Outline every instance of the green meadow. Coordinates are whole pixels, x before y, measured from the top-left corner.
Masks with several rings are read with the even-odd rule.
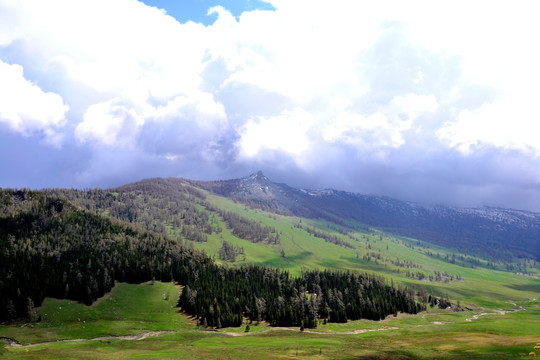
[[[245,327],[215,330],[198,328],[193,320],[178,312],[174,304],[178,294],[178,287],[171,283],[154,282],[137,285],[120,283],[106,296],[90,307],[65,300],[47,299],[39,311],[43,321],[34,324],[22,323],[0,327],[0,337],[16,339],[20,344],[8,346],[5,340],[0,353],[1,359],[134,359],[145,358],[160,359],[197,358],[220,359],[273,359],[277,358],[356,359],[525,359],[539,340],[540,304],[538,300],[519,303],[516,311],[503,314],[494,312],[472,319],[474,312],[451,312],[431,309],[416,315],[399,314],[380,321],[361,320],[342,324],[319,324],[317,329],[301,331],[296,328],[273,328],[262,324],[250,324],[250,331],[245,333]]]

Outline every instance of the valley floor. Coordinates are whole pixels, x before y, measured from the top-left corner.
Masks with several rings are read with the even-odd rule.
[[[540,339],[540,299],[535,298],[513,304],[509,302],[505,308],[457,312],[430,309],[417,315],[400,314],[382,321],[361,320],[342,324],[319,324],[318,329],[275,328],[262,324],[250,324],[249,332],[245,332],[245,327],[214,330],[198,328],[194,320],[180,313],[175,306],[178,296],[178,288],[169,283],[154,282],[139,285],[117,284],[113,290],[90,307],[66,300],[47,299],[39,310],[42,320],[38,323],[19,323],[0,327],[0,359],[123,359],[142,358],[165,359],[341,359],[527,359]]]

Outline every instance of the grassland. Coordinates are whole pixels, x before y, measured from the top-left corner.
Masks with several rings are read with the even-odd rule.
[[[224,239],[244,249],[245,256],[239,255],[236,262],[227,266],[240,266],[251,263],[281,268],[299,276],[303,268],[336,269],[379,273],[395,283],[424,288],[438,296],[444,295],[472,310],[457,312],[429,308],[426,312],[413,316],[402,314],[378,322],[361,320],[342,324],[319,324],[318,328],[301,332],[297,329],[272,328],[264,324],[250,324],[250,332],[244,332],[245,327],[214,330],[198,328],[193,320],[179,313],[176,305],[179,289],[175,284],[158,282],[137,285],[117,284],[112,291],[91,306],[85,306],[68,300],[47,299],[38,310],[42,320],[35,323],[21,322],[0,326],[0,337],[14,339],[23,346],[8,345],[8,340],[0,341],[0,359],[121,359],[148,358],[161,359],[192,358],[225,359],[354,359],[526,359],[540,338],[540,267],[534,262],[529,268],[529,277],[487,268],[485,260],[473,268],[443,260],[447,255],[451,258],[453,251],[420,242],[414,239],[400,238],[368,228],[363,224],[350,224],[355,230],[347,236],[336,231],[339,227],[322,221],[303,219],[266,213],[215,195],[207,194],[207,200],[217,207],[236,212],[250,219],[275,228],[281,239],[280,245],[256,244],[235,237],[217,216],[222,232],[210,235],[207,242],[188,244],[206,252],[219,262],[218,251]],[[311,235],[297,224],[330,233],[351,244],[355,249],[342,247]],[[427,276],[437,272],[450,274],[462,280],[428,281],[407,276],[406,271],[422,272]],[[406,268],[394,265],[398,260],[418,267]],[[439,253],[439,259],[428,254]]]
[[[453,312],[432,309],[417,315],[400,314],[379,322],[362,320],[340,324],[320,324],[317,329],[301,332],[297,329],[272,328],[262,324],[251,324],[249,333],[244,333],[244,327],[211,331],[198,328],[193,321],[178,312],[174,305],[178,293],[175,285],[157,282],[138,285],[117,284],[112,292],[90,307],[64,300],[48,299],[39,310],[43,321],[34,324],[18,323],[14,326],[0,326],[0,336],[16,339],[23,346],[5,346],[0,351],[0,359],[123,359],[147,358],[160,359],[196,358],[221,359],[274,359],[278,358],[353,359],[525,359],[539,340],[540,304],[538,300],[517,304],[515,312],[486,314],[473,321],[471,312]],[[143,334],[139,340],[125,336]]]

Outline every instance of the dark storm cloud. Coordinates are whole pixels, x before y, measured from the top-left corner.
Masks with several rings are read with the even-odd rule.
[[[24,136],[10,132],[0,132],[0,141],[2,149],[0,153],[0,164],[2,164],[2,170],[0,178],[0,187],[10,187],[14,188],[25,187],[35,188],[54,187],[69,187],[81,185],[75,179],[77,173],[84,170],[89,164],[88,158],[92,155],[89,150],[78,146],[60,149],[52,147],[44,143],[43,139],[36,136]]]
[[[530,162],[517,152],[509,152],[492,149],[467,157],[457,152],[444,152],[440,150],[427,153],[420,148],[408,148],[390,152],[384,161],[367,157],[358,157],[356,149],[344,148],[335,157],[325,159],[324,163],[319,165],[316,170],[308,173],[283,171],[274,173],[284,181],[297,187],[314,188],[333,188],[368,194],[389,196],[403,200],[431,204],[445,204],[457,206],[495,206],[540,211],[540,170],[532,170]],[[537,169],[540,169],[540,160],[536,160]]]

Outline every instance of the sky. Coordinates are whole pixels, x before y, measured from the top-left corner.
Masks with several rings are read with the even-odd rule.
[[[0,188],[79,188],[112,187],[150,177],[181,177],[205,180],[239,178],[261,170],[272,180],[307,189],[332,188],[423,203],[459,206],[494,206],[540,211],[540,60],[538,6],[537,1],[443,1],[195,0],[49,0],[0,0]]]

